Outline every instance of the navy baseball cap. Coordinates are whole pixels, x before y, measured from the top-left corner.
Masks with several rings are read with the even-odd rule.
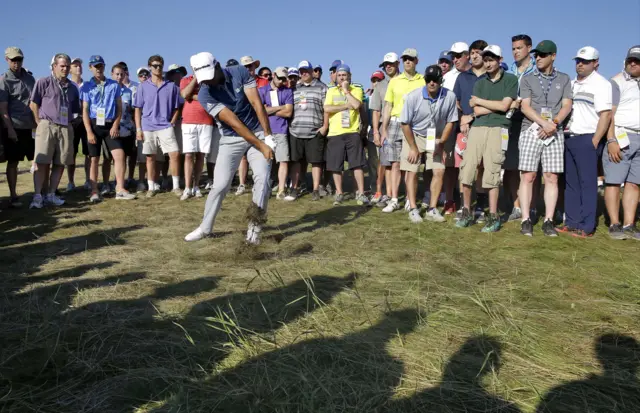
[[[89,65],[94,66],[98,64],[102,64],[105,65],[105,62],[103,58],[99,55],[92,55],[89,60]]]
[[[449,52],[450,51],[442,51],[438,59],[438,62],[443,59],[448,61],[451,65],[452,61],[452,58]]]
[[[239,65],[239,62],[235,59],[229,59],[226,63],[226,67],[237,66]]]
[[[334,60],[331,65],[330,67],[330,71],[331,70],[337,69],[336,68],[344,63],[342,60]]]
[[[441,81],[442,77],[443,77],[442,73],[442,69],[437,65],[430,65],[425,71],[425,72],[424,76],[427,81],[431,79],[435,79],[436,80]]]
[[[323,70],[322,66],[318,64],[319,65],[314,65],[313,69],[314,67],[314,70],[324,71]]]
[[[336,69],[336,73],[339,72],[343,71],[344,72],[351,73],[350,68],[349,66],[343,63],[344,64],[340,64]]]

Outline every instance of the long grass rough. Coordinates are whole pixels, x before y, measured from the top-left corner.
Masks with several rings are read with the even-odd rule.
[[[610,241],[602,224],[593,239],[522,237],[514,223],[494,235],[481,234],[478,227],[460,231],[452,223],[411,225],[403,213],[389,214],[348,204],[334,208],[328,200],[314,203],[307,196],[292,204],[271,199],[261,247],[249,249],[239,248],[246,227],[245,212],[250,196],[227,196],[212,239],[190,245],[181,238],[199,223],[204,202],[194,199],[182,203],[170,193],[131,202],[108,201],[90,206],[82,192],[67,194],[68,205],[58,209],[1,211],[0,219],[0,413],[48,412],[55,413],[301,412],[585,412],[640,413],[640,273],[636,257],[640,243]],[[30,174],[19,175],[20,192],[30,192]],[[0,203],[8,196],[4,175],[0,175]],[[85,181],[80,170],[76,182]]]

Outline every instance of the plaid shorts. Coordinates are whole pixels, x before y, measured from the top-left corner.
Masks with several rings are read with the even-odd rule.
[[[547,146],[538,137],[537,132],[532,132],[529,128],[523,129],[519,137],[519,170],[527,172],[534,172],[538,171],[539,164],[542,163],[542,171],[550,173],[564,173],[564,134],[562,130],[558,130],[556,136],[552,142]]]
[[[380,149],[380,163],[384,166],[390,166],[392,162],[400,162],[401,159],[402,145],[404,139],[404,135],[401,127],[401,123],[396,119],[391,119],[387,131],[388,135],[384,145]]]

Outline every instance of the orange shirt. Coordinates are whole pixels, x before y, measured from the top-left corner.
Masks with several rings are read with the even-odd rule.
[[[182,124],[196,124],[213,125],[213,119],[204,109],[198,101],[192,101],[190,102],[185,100],[184,106],[182,112]],[[190,75],[181,79],[180,86],[180,90],[183,90],[191,81],[194,76]],[[195,86],[194,95],[198,95],[199,86]]]

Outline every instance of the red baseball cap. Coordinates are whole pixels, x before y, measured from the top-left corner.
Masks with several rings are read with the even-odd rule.
[[[373,72],[370,78],[373,79],[377,79],[381,81],[385,79],[385,75],[382,71],[378,70]]]

